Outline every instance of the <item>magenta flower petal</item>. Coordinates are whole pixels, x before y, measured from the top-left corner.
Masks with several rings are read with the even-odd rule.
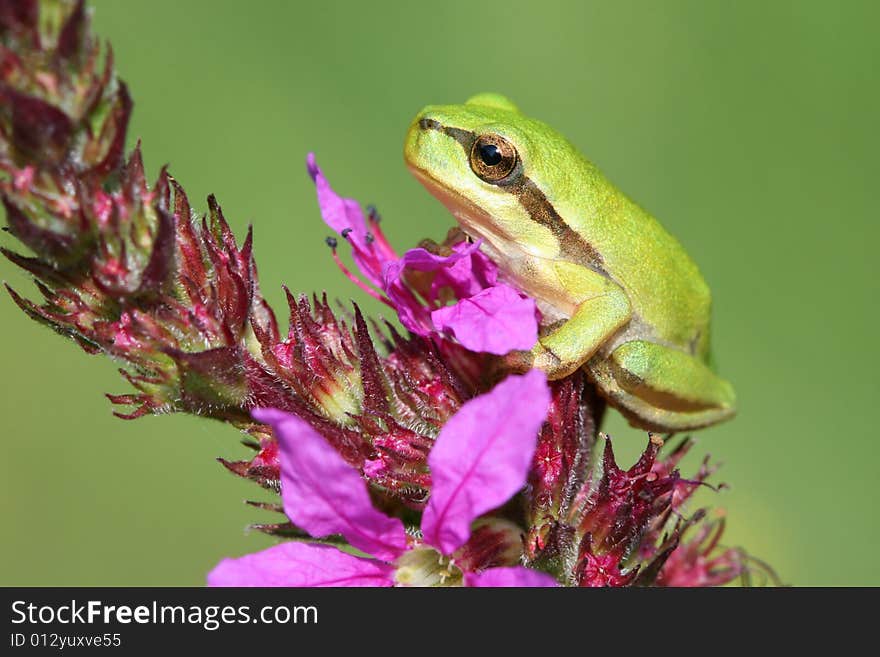
[[[447,256],[436,255],[421,247],[408,250],[401,259],[406,267],[419,271],[435,271],[450,267],[454,263],[467,258],[479,249],[481,242],[471,243],[460,243],[455,245],[451,254]]]
[[[382,284],[381,274],[383,264],[397,257],[384,242],[376,244],[375,235],[370,236],[366,218],[360,204],[355,200],[341,197],[333,190],[316,161],[314,153],[309,153],[307,157],[307,169],[315,184],[319,208],[324,222],[337,233],[345,237],[352,244],[352,256],[362,274],[372,283],[378,287]]]
[[[385,262],[383,266],[381,287],[397,310],[400,321],[409,330],[419,335],[427,336],[434,330],[429,311],[412,292],[403,280],[403,276],[406,269],[425,272],[436,271],[441,278],[447,269],[465,261],[470,261],[470,256],[477,252],[480,243],[457,245],[452,254],[445,256],[434,254],[423,248],[410,249],[398,260]],[[457,278],[465,278],[471,275],[471,268],[469,264],[465,270],[457,273]],[[465,284],[456,284],[457,289],[470,288]],[[448,284],[450,279],[442,278]],[[476,281],[472,281],[472,285],[477,285]]]
[[[521,297],[517,291],[505,284],[498,284],[450,306],[434,310],[430,315],[437,330],[451,334],[465,347],[472,351],[503,355],[514,350],[528,350],[534,346],[538,337],[538,325],[534,300]]]
[[[466,586],[473,587],[558,587],[558,582],[549,574],[519,566],[493,568],[477,573],[467,573],[465,579]]]
[[[445,287],[451,289],[457,298],[461,299],[475,295],[486,288],[494,286],[497,282],[498,273],[497,266],[484,254],[466,242],[461,242],[452,246],[453,252],[466,252],[469,257],[459,259],[437,273],[431,289],[432,301],[438,297],[439,290]]]
[[[358,203],[351,199],[342,198],[333,190],[316,161],[314,153],[309,153],[307,157],[307,168],[315,183],[318,202],[322,217],[327,225],[339,234],[348,229],[352,240],[360,248],[366,248],[366,236],[367,230],[365,217]]]
[[[550,392],[543,372],[535,370],[521,376],[509,376],[490,392],[468,401],[443,427],[428,457],[432,478],[432,493],[422,519],[423,539],[446,555],[451,554],[468,540],[472,521],[485,512],[498,507],[524,486],[537,441],[538,432],[547,415],[550,402]]]
[[[207,584],[213,587],[380,587],[393,585],[393,567],[380,561],[365,559],[341,552],[334,547],[294,542],[285,542],[257,553],[222,560],[208,575]]]
[[[279,443],[284,509],[291,520],[314,537],[322,537],[333,534],[342,534],[352,546],[385,561],[392,561],[406,549],[406,535],[400,519],[388,517],[373,507],[366,485],[358,472],[353,468],[306,422],[296,416],[274,409],[255,409],[252,414],[255,419],[272,425]]]
[[[396,261],[386,262],[383,267],[381,287],[388,297],[397,312],[402,325],[409,330],[418,335],[425,336],[429,335],[433,329],[428,311],[410,290],[402,280],[403,272],[406,265],[404,258]]]

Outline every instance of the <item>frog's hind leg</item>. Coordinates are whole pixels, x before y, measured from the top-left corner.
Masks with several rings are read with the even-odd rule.
[[[596,356],[589,362],[587,370],[610,402],[624,413],[633,425],[655,431],[674,432],[694,429],[717,423],[735,415],[735,396],[732,386],[694,356],[659,344],[645,341],[632,341],[620,345],[608,356]]]

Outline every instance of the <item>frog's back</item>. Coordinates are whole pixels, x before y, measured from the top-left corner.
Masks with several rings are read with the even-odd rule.
[[[579,225],[573,226],[601,255],[602,262],[597,265],[625,290],[632,304],[633,318],[627,328],[606,348],[611,349],[621,342],[632,339],[646,339],[678,348],[704,359],[708,356],[711,303],[710,291],[697,266],[679,242],[652,216],[632,201],[604,177],[593,164],[581,156],[582,163],[574,173],[582,178],[579,182],[573,181],[567,189],[580,190],[587,199],[573,199],[566,215]]]

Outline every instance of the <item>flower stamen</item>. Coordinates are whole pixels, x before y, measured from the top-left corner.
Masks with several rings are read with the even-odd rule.
[[[338,254],[337,247],[337,240],[329,236],[326,240],[327,245],[331,248],[332,257],[336,265],[345,276],[360,289],[373,298],[393,308],[396,308],[386,297],[362,281],[347,268],[341,260]]]

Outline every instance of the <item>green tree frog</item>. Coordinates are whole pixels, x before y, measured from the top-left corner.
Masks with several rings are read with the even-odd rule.
[[[583,367],[604,397],[637,427],[672,432],[708,426],[733,416],[736,400],[732,386],[709,367],[710,291],[698,269],[683,247],[651,216],[610,183],[599,170],[554,129],[522,114],[512,102],[497,94],[479,94],[463,104],[425,107],[413,120],[405,140],[404,158],[416,178],[451,211],[463,231],[472,239],[481,239],[484,252],[497,264],[505,279],[535,299],[543,315],[540,339],[531,352],[515,352],[506,358],[509,366],[517,370],[540,367],[552,380],[564,377]]]

